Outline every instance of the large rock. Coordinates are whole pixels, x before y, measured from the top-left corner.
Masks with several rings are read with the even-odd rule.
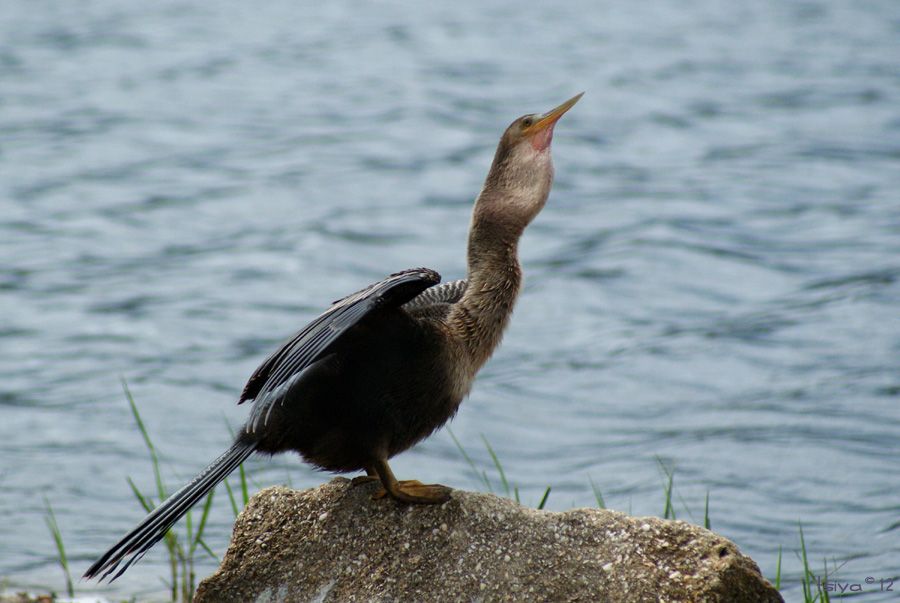
[[[728,540],[702,528],[679,521],[631,517],[619,512],[596,509],[579,509],[566,512],[537,511],[489,494],[454,491],[450,501],[440,506],[408,506],[389,499],[371,500],[374,483],[351,488],[348,480],[338,478],[318,488],[299,492],[279,487],[260,491],[236,521],[232,541],[219,570],[200,584],[194,603],[400,601],[588,601],[593,602],[670,601],[775,602],[783,599],[761,575],[757,565]]]

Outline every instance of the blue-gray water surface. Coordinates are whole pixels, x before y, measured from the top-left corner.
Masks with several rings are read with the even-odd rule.
[[[51,500],[76,574],[142,517],[125,477],[151,491],[153,474],[119,382],[127,379],[163,459],[165,481],[176,487],[223,450],[247,409],[233,405],[246,377],[274,346],[338,298],[401,268],[429,265],[449,279],[464,276],[468,215],[504,126],[520,114],[545,110],[583,89],[586,96],[559,124],[553,146],[557,178],[549,202],[520,244],[527,283],[504,341],[450,427],[479,468],[500,487],[482,436],[490,442],[525,503],[535,505],[548,485],[552,510],[595,505],[592,481],[610,507],[638,515],[663,513],[663,466],[674,468],[676,515],[700,524],[708,492],[711,527],[736,542],[773,579],[781,547],[788,601],[800,598],[799,521],[814,568],[841,566],[835,579],[862,585],[870,601],[894,599],[866,580],[900,575],[900,369],[900,5],[896,1],[688,2],[444,3],[70,2],[3,0],[0,13],[0,574],[14,587],[63,587],[41,497]],[[393,462],[397,474],[474,490],[486,488],[444,429]],[[118,582],[95,592],[163,598],[167,562],[160,546]],[[254,482],[310,487],[329,479],[292,456],[251,462]],[[219,555],[230,537],[231,510],[220,492],[206,536]],[[216,562],[202,556],[198,575],[210,572]]]

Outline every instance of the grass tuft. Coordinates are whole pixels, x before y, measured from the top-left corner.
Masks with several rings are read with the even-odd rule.
[[[596,503],[598,508],[602,509],[606,509],[606,504],[601,492],[595,484],[589,475],[589,481]]]
[[[552,488],[548,486],[545,491],[541,499],[536,508],[540,510],[544,509],[546,503]]]
[[[170,577],[168,581],[164,581],[172,601],[188,602],[192,600],[196,585],[195,565],[198,548],[214,559],[219,560],[204,540],[203,536],[212,506],[215,489],[206,496],[199,520],[195,530],[192,511],[188,511],[185,516],[185,537],[183,541],[171,528],[163,538],[168,556]],[[162,478],[158,451],[151,438],[126,381],[122,379],[122,385],[133,416],[149,453],[158,499],[162,503],[167,497],[167,490]],[[134,496],[145,512],[150,513],[156,506],[152,497],[141,491],[129,476],[127,480]],[[245,506],[249,496],[243,464],[240,471],[242,493]],[[226,483],[233,509],[237,515],[237,508],[230,488]]]
[[[45,521],[50,531],[56,546],[58,561],[64,573],[66,582],[66,590],[68,597],[74,598],[74,588],[64,544],[61,532],[54,512],[48,499],[44,495],[43,499],[46,511]]]
[[[473,460],[468,454],[459,441],[451,429],[448,426],[447,431],[463,457],[473,472],[485,486],[489,492],[493,493],[493,489],[485,471],[479,471]]]
[[[800,542],[800,547],[799,556],[802,564],[803,574],[801,581],[801,585],[804,599],[804,603],[830,603],[830,596],[827,589],[823,589],[823,583],[828,582],[828,567],[826,558],[824,574],[820,582],[810,568],[802,523],[798,523]],[[780,554],[779,556],[779,575],[780,573]]]
[[[783,546],[779,545],[776,570],[776,575],[774,581],[774,585],[776,589],[780,591],[781,587],[782,567],[782,547]]]
[[[711,529],[711,524],[709,514],[709,491],[707,490],[705,499],[704,512],[704,519],[703,524],[705,529]]]
[[[499,474],[503,488],[504,494],[507,498],[511,498],[510,486],[498,457],[488,441],[483,434],[481,437],[490,456]],[[519,503],[518,493],[516,492],[515,500]]]
[[[660,457],[655,457],[662,471],[666,477],[666,480],[664,485],[665,501],[665,505],[663,515],[663,519],[676,519],[676,516],[672,502],[673,489],[674,485],[674,469],[667,467]]]

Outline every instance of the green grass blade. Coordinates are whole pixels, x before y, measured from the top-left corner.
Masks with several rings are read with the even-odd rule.
[[[808,558],[802,526],[802,523],[799,524],[799,529],[801,548],[801,559],[804,573],[802,582],[802,586],[805,602],[811,602],[816,600],[812,597],[812,592],[810,580],[811,572],[809,568]]]
[[[159,581],[164,585],[165,589],[172,592],[172,596],[171,601],[173,602],[177,601],[177,594],[170,583],[170,582],[160,576]]]
[[[49,501],[45,495],[43,498],[46,511],[45,521],[55,543],[57,551],[58,561],[65,575],[67,594],[70,598],[74,597],[74,588],[63,539],[55,514]]]
[[[178,595],[179,563],[178,562],[180,545],[175,534],[170,530],[164,535],[164,542],[168,553],[171,579],[170,585],[171,591],[171,601],[177,601]]]
[[[672,495],[674,474],[669,474],[667,484],[665,488],[665,498],[664,519],[676,519],[676,517],[672,503],[671,497]]]
[[[482,470],[481,473],[481,477],[483,481],[487,486],[489,492],[493,494],[493,489],[490,483],[490,481],[487,475],[486,471]]]
[[[140,414],[137,406],[126,380],[122,377],[122,386],[130,407],[133,416],[147,448],[150,454],[157,490],[160,501],[165,500],[167,495],[161,476],[159,459],[158,454]]]
[[[495,452],[484,435],[480,435],[499,474],[504,491],[506,497],[510,497],[511,492],[510,487],[501,463]]]
[[[203,508],[201,516],[194,539],[190,545],[189,553],[192,557],[195,550],[202,538],[207,522],[211,508],[215,491],[215,489],[213,489],[206,498],[206,501]]]
[[[186,536],[186,540],[188,548],[188,551],[190,551],[193,540],[193,524],[192,513],[189,509],[185,515]],[[190,552],[185,555],[189,557]]]
[[[148,432],[126,380],[122,378],[122,384],[131,412],[147,448],[150,456],[157,493],[160,501],[164,501],[168,495],[161,474],[159,454]],[[182,594],[184,595],[184,586],[186,578],[184,574],[186,568],[185,561],[185,552],[176,534],[170,528],[163,538],[168,553],[171,576],[171,581],[168,585],[170,589],[172,601],[176,601],[178,597],[179,569],[181,569]],[[148,513],[152,511],[154,507],[152,499],[142,494],[131,478],[127,479],[134,495],[141,505]],[[192,519],[189,512],[186,518],[189,543],[190,544],[192,529]]]
[[[485,473],[479,471],[474,462],[462,446],[460,442],[452,431],[448,426],[447,431],[465,460],[474,473],[484,484],[487,489],[491,492],[493,491]]]
[[[188,564],[188,558],[183,549],[181,549],[179,558],[181,582],[180,590],[182,603],[189,603],[191,599],[189,591],[189,587],[188,583],[190,572]]]
[[[666,483],[664,484],[665,500],[663,519],[676,519],[676,516],[672,502],[674,479],[674,470],[668,468],[660,457],[655,457],[661,469],[666,477]]]
[[[709,514],[709,492],[708,489],[705,497],[704,518],[704,527],[707,529],[711,529],[711,524]]]
[[[690,518],[692,522],[696,523],[692,514],[689,506],[686,501],[681,494],[678,494],[678,499],[687,514]],[[673,510],[673,520],[674,518],[674,508]]]
[[[201,537],[197,542],[198,542],[200,546],[216,563],[220,563],[220,559],[210,548]]]
[[[249,500],[248,476],[243,463],[239,467],[239,472],[243,506],[246,506]],[[236,518],[240,511],[234,501],[232,493],[226,479],[226,487],[229,491],[229,495],[232,501],[232,509]],[[235,432],[230,423],[225,419],[226,425],[232,438],[235,439]],[[288,487],[291,487],[290,473],[288,471]],[[261,489],[263,487],[254,481],[254,484],[257,489]]]
[[[234,495],[233,491],[230,484],[227,478],[224,483],[229,500],[233,513],[234,517],[238,517],[239,511]]]
[[[239,466],[239,474],[241,489],[242,494],[243,506],[246,507],[249,501],[249,494],[247,477],[243,462]]]
[[[779,547],[777,560],[776,573],[774,584],[775,588],[780,591],[781,587],[782,567],[782,548],[780,545]]]
[[[548,486],[545,491],[537,507],[538,511],[544,509],[546,503],[552,488]]]
[[[589,482],[591,486],[595,499],[598,508],[604,509],[606,508],[605,501],[603,497],[601,492],[594,483],[591,477],[589,475]]]
[[[170,529],[164,536],[163,540],[166,548],[169,559],[171,578],[171,582],[163,581],[166,585],[167,589],[171,589],[171,601],[177,601],[177,581],[178,577],[177,562],[177,551],[178,545],[176,537]],[[155,507],[151,498],[143,495],[132,479],[128,476],[127,481],[131,489],[133,494],[145,511],[148,513],[152,512]]]
[[[126,479],[135,497],[147,513],[151,513],[154,508],[152,500],[142,494],[134,482],[129,476]]]

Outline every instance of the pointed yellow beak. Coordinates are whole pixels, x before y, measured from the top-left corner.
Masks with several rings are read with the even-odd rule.
[[[553,125],[570,109],[577,103],[584,93],[583,92],[576,95],[550,111],[542,115],[539,119],[524,131],[528,135],[533,135]]]

